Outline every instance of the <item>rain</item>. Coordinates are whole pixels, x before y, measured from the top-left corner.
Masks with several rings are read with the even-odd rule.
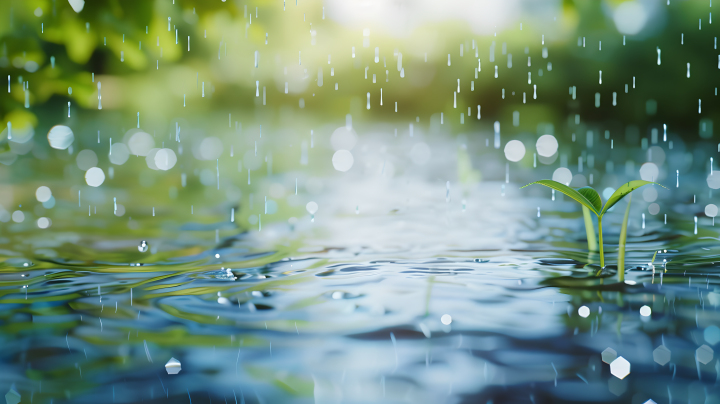
[[[413,2],[308,0],[274,2],[174,0],[87,2],[83,0],[0,1],[0,74],[8,79],[0,110],[0,389],[7,403],[187,402],[192,403],[445,403],[720,402],[720,276],[719,171],[720,137],[715,138],[720,63],[712,0],[531,1],[463,0]]]

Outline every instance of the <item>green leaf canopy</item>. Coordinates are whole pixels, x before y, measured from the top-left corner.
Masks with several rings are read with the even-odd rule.
[[[587,208],[601,218],[605,213],[622,199],[636,189],[649,184],[654,184],[666,188],[662,185],[654,182],[642,180],[636,180],[628,182],[617,189],[608,200],[603,207],[600,195],[593,189],[589,187],[583,187],[575,190],[563,184],[553,180],[541,180],[526,185],[522,188],[535,184],[543,185],[556,190],[575,200]]]
[[[563,184],[553,180],[540,180],[535,182],[528,184],[521,188],[523,188],[535,184],[543,185],[556,190],[575,200],[590,210],[597,215],[599,214],[599,209],[596,209],[596,205],[592,202],[585,196],[581,193]],[[586,189],[592,190],[590,187]],[[599,202],[599,196],[597,196],[598,200]],[[598,194],[595,192],[596,196]]]
[[[642,180],[635,180],[627,183],[618,188],[612,195],[608,200],[599,215],[603,215],[611,208],[622,199],[629,194],[634,190],[639,188],[645,185],[652,184],[658,185],[662,187],[668,189],[660,184],[654,182]]]
[[[583,196],[592,204],[595,209],[596,213],[601,211],[602,207],[602,202],[600,196],[593,188],[587,187],[583,187],[576,190]]]

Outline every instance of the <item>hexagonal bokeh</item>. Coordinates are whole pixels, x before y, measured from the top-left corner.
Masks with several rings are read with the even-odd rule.
[[[180,361],[179,361],[173,357],[167,362],[165,366],[167,373],[172,375],[177,374],[181,371],[181,365]]]
[[[711,325],[704,330],[704,338],[710,345],[714,345],[720,342],[720,328],[714,325]]]
[[[708,364],[713,358],[714,353],[712,349],[707,345],[703,345],[697,349],[696,352],[696,356],[698,361],[703,364]]]
[[[653,352],[653,358],[655,362],[662,366],[664,366],[670,361],[671,357],[671,352],[668,348],[663,345],[657,347]]]
[[[620,396],[626,392],[628,385],[628,381],[615,378],[616,377],[611,377],[608,382],[608,387],[610,392],[616,396]]]
[[[624,379],[630,372],[630,368],[631,366],[629,362],[621,356],[617,357],[610,365],[611,374],[619,379]]]
[[[16,404],[20,403],[21,399],[21,397],[19,393],[15,390],[14,386],[6,393],[5,397],[7,404]]]
[[[617,352],[611,348],[607,347],[601,354],[602,358],[602,361],[608,364],[611,364],[617,357]]]

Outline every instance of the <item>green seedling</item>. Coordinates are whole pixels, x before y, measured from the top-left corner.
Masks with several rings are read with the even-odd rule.
[[[602,219],[606,212],[622,199],[633,191],[645,185],[652,184],[661,185],[654,182],[641,180],[630,181],[618,188],[606,202],[604,207],[600,196],[594,189],[587,187],[583,187],[576,190],[556,181],[550,180],[541,180],[526,185],[522,188],[535,184],[543,185],[560,192],[580,203],[585,208],[596,215],[598,219],[598,241],[601,267],[605,267],[604,263]],[[623,234],[626,235],[626,231],[629,208],[626,212],[621,235],[621,252],[624,266],[624,241]],[[619,265],[618,272],[625,274]],[[589,221],[586,219],[586,226]],[[594,231],[592,233],[594,237]]]

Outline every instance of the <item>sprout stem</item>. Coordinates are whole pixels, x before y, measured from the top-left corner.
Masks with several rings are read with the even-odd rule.
[[[631,193],[628,202],[628,203],[622,224],[619,242],[618,263],[618,276],[620,282],[624,282],[625,251],[626,242],[627,234],[627,227],[629,215],[631,199],[633,198]]]
[[[598,216],[598,228],[599,242],[600,264],[601,268],[605,268],[604,261],[603,241],[602,226],[602,216]]]
[[[582,207],[584,219],[586,231],[588,246],[588,250],[592,252],[598,251],[597,246],[597,239],[596,239],[594,226],[590,212],[590,210],[584,206]]]

